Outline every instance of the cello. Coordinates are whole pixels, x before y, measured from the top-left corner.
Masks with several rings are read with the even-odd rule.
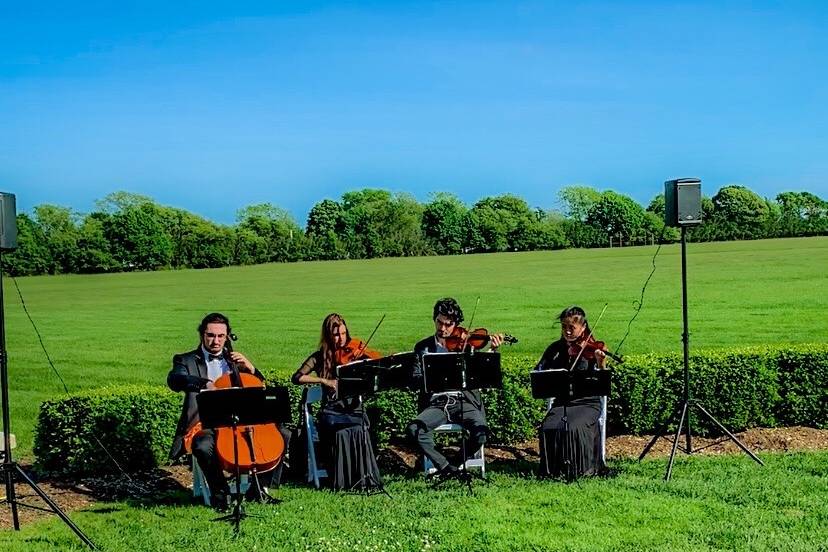
[[[222,469],[227,472],[260,473],[269,471],[277,467],[283,458],[285,446],[283,438],[275,422],[251,425],[240,425],[235,428],[221,427],[216,429],[215,444],[217,458]],[[265,388],[265,383],[252,374],[240,371],[237,364],[232,358],[232,348],[231,341],[237,338],[232,334],[225,345],[222,355],[230,367],[230,371],[217,379],[214,383],[214,389],[253,387]],[[184,437],[184,445],[187,452],[192,454],[192,440],[203,429],[199,420],[189,429]]]

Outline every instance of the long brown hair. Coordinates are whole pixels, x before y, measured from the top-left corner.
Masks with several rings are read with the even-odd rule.
[[[323,320],[320,339],[320,349],[322,353],[323,360],[323,364],[320,376],[327,379],[332,377],[334,369],[336,365],[336,350],[334,340],[334,331],[341,325],[345,325],[347,341],[350,341],[350,334],[347,325],[341,315],[335,313],[331,313]]]

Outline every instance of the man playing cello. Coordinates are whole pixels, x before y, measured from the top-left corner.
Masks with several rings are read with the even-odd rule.
[[[167,377],[167,383],[171,390],[185,392],[183,406],[170,454],[171,460],[176,461],[189,452],[195,457],[206,479],[211,495],[211,506],[221,511],[226,509],[229,489],[216,453],[215,430],[210,429],[198,431],[194,436],[188,435],[199,419],[196,397],[202,390],[215,388],[214,381],[231,370],[228,358],[242,371],[247,372],[263,381],[264,377],[244,355],[238,352],[226,353],[227,342],[231,334],[229,319],[221,313],[211,313],[204,317],[198,328],[201,343],[195,350],[173,356],[172,368]],[[283,461],[275,469],[259,476],[260,485],[265,488],[280,483]],[[282,435],[287,450],[290,433],[280,426],[279,431]],[[187,441],[192,438],[190,451]]]

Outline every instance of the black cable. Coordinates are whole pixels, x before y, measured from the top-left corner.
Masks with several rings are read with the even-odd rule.
[[[33,319],[28,310],[23,296],[15,277],[11,276],[21,302],[22,307],[34,330],[37,336],[42,349],[50,366],[62,385],[66,394],[70,394],[68,387],[53,362],[46,348],[41,335]],[[142,491],[147,495],[147,488],[134,481],[118,462],[112,454],[94,433],[90,433],[100,447],[112,461],[121,473],[128,479],[130,483]]]
[[[643,307],[645,292],[650,281],[656,270],[656,259],[660,251],[663,244],[663,239],[667,226],[665,225],[658,240],[659,244],[651,261],[652,265],[652,269],[645,281],[641,291],[639,300],[632,301],[635,312],[629,321],[624,335],[615,349],[615,353],[620,355],[621,348],[631,330],[631,326]]]
[[[70,393],[65,382],[56,368],[46,348],[41,335],[37,327],[28,310],[17,281],[15,277],[11,275],[11,278],[15,286],[24,311],[30,322],[37,336],[42,349],[50,366],[62,385],[66,394]]]

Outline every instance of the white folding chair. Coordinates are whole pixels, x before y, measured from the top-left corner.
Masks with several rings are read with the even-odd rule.
[[[0,438],[0,460],[4,460],[6,455],[5,450],[5,443],[4,439]],[[16,449],[16,438],[14,434],[10,434],[10,449]]]
[[[191,456],[191,468],[193,480],[192,487],[193,496],[197,498],[201,496],[206,506],[210,506],[211,493],[205,476],[199,465],[195,456]],[[241,474],[240,483],[240,489],[243,494],[249,489],[250,482],[248,474]],[[235,493],[234,475],[231,475],[228,485],[232,493]]]
[[[481,470],[481,476],[485,478],[485,454],[483,445],[478,449],[473,456],[465,461],[465,469],[475,468]],[[441,425],[434,429],[435,435],[439,433],[462,433],[462,426],[458,424],[448,423]],[[436,468],[428,457],[424,455],[423,462],[425,474],[428,475],[435,472]]]
[[[310,408],[310,405],[321,401],[323,389],[318,385],[304,387],[303,394],[301,403],[302,407],[302,422],[305,430],[308,455],[307,468],[307,482],[312,482],[317,489],[320,488],[320,479],[328,477],[327,470],[318,468],[316,457],[316,445],[319,441],[319,437]]]

